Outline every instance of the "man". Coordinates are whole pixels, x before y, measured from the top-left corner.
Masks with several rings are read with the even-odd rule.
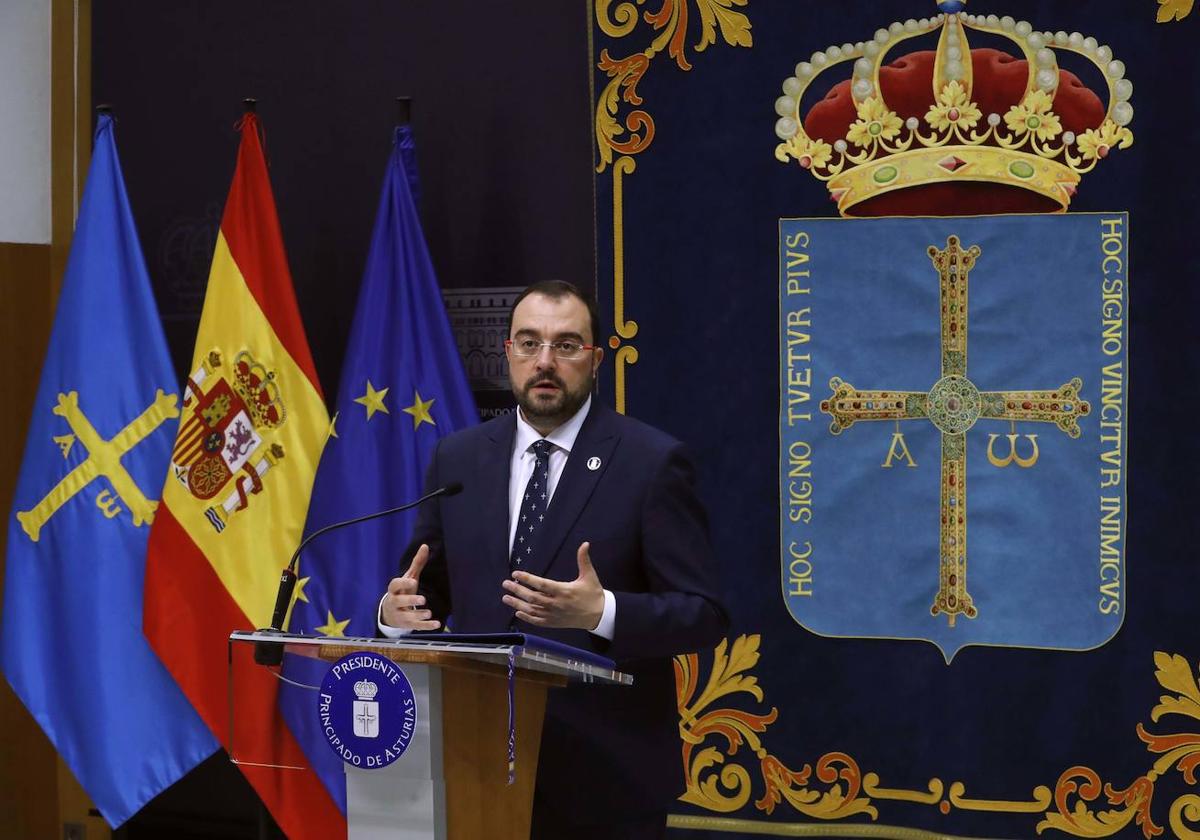
[[[683,789],[671,656],[715,645],[727,629],[704,512],[694,490],[692,468],[677,440],[593,402],[590,396],[604,351],[593,344],[599,328],[594,303],[572,284],[554,281],[531,285],[514,302],[506,351],[519,412],[443,438],[428,467],[427,488],[461,480],[463,493],[424,505],[416,525],[407,573],[391,581],[380,607],[380,630],[389,636],[440,629],[452,611],[455,632],[525,631],[606,655],[636,679],[632,687],[570,686],[550,692],[542,740],[534,808],[533,838],[659,838],[665,835],[666,810]]]

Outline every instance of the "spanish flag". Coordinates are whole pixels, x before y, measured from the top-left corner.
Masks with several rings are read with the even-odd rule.
[[[149,540],[144,597],[144,630],[153,647],[219,741],[227,745],[230,725],[227,642],[230,631],[269,626],[280,570],[300,541],[319,456],[329,428],[328,416],[295,299],[254,113],[243,117],[237,165],[218,236],[167,482]],[[313,771],[279,767],[307,767],[307,761],[276,708],[277,679],[263,667],[242,667],[237,671],[234,757],[245,761],[241,769],[283,830],[292,838],[345,837],[345,819]]]

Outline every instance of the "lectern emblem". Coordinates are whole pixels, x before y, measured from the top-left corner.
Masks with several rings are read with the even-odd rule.
[[[398,665],[379,653],[360,651],[344,657],[333,665],[322,681],[317,710],[320,729],[329,745],[346,764],[365,769],[382,768],[397,760],[408,748],[416,732],[417,708],[412,685]]]
[[[368,680],[362,680],[355,684],[354,689],[355,693],[358,698],[353,705],[353,715],[354,719],[353,730],[355,735],[362,738],[377,738],[379,734],[379,704],[373,700],[378,692],[377,684]]]

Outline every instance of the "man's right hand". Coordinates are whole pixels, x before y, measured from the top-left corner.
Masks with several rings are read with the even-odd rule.
[[[407,571],[400,577],[392,579],[388,586],[388,592],[382,603],[381,616],[383,623],[388,626],[410,630],[438,630],[441,625],[439,621],[432,619],[432,612],[425,608],[425,596],[418,594],[419,577],[428,560],[429,554],[429,547],[423,543],[416,553]]]

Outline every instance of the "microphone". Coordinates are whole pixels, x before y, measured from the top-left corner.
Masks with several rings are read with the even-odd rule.
[[[286,567],[282,570],[270,628],[259,629],[259,633],[283,634],[282,626],[298,577],[296,570],[300,554],[314,539],[328,532],[408,510],[436,497],[457,495],[463,488],[462,483],[455,481],[438,488],[409,503],[347,520],[336,522],[316,530],[300,542]],[[279,665],[282,660],[282,644],[262,641],[255,643],[255,661],[262,665]]]

